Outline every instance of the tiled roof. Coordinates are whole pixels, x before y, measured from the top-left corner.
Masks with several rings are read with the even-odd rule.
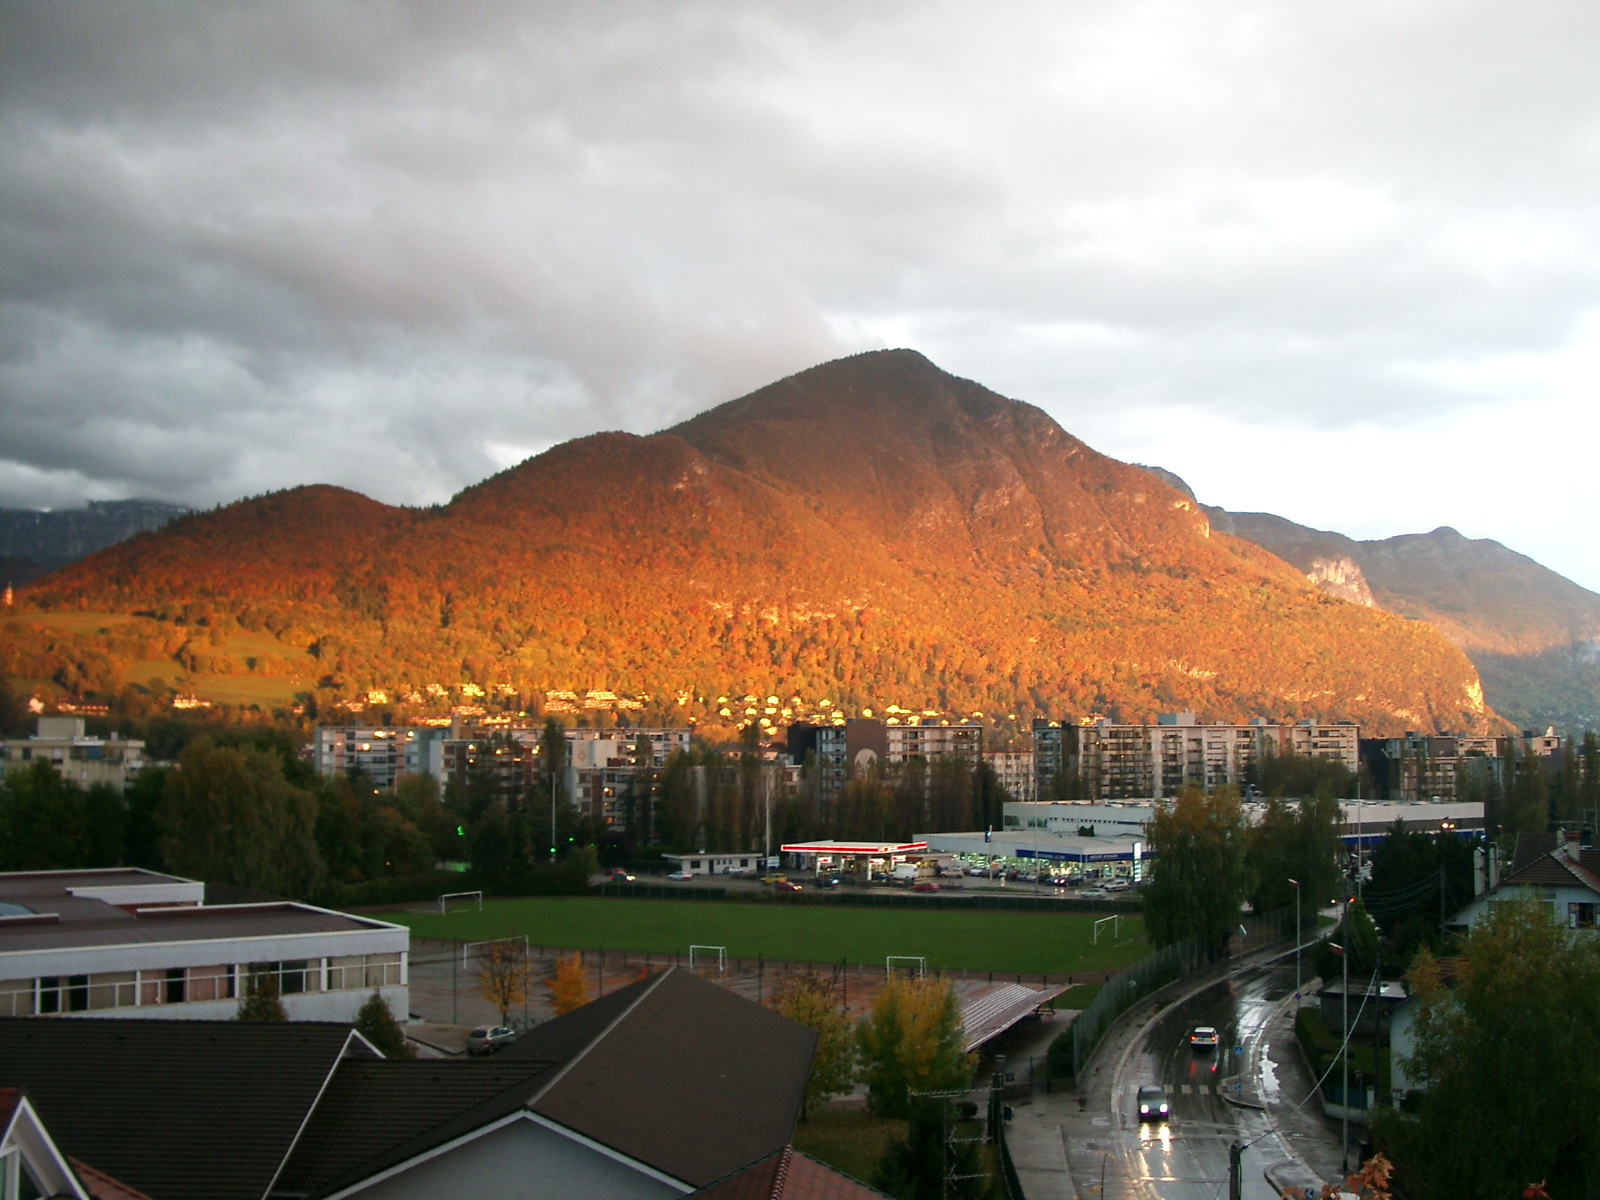
[[[685,970],[671,969],[627,990],[638,995],[591,1043],[554,1073],[531,1107],[559,1124],[692,1185],[700,1187],[787,1145],[798,1115],[816,1034]]]
[[[345,1060],[339,1063],[275,1189],[291,1193],[332,1191],[377,1172],[522,1108],[549,1064],[530,1061],[508,1061],[498,1055],[485,1060]]]
[[[160,1200],[260,1200],[288,1154],[306,1116],[352,1037],[349,1025],[126,1019],[63,1020],[36,1018],[0,1018],[0,1072],[26,1088],[42,1120],[63,1151]],[[352,1053],[371,1055],[358,1040]]]
[[[695,1192],[690,1196],[709,1200],[882,1200],[884,1193],[838,1171],[802,1152],[787,1147]]]
[[[1550,888],[1579,886],[1600,894],[1600,878],[1591,870],[1559,854],[1547,853],[1501,880],[1499,887],[1535,887]]]
[[[1560,842],[1561,834],[1538,832],[1520,832],[1516,836],[1512,862],[1509,874],[1513,875],[1523,870],[1554,850]]]
[[[71,1164],[85,1190],[93,1200],[151,1200],[145,1194],[129,1187],[77,1159],[71,1159]]]

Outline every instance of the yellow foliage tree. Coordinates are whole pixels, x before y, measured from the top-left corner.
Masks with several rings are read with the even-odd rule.
[[[869,1087],[869,1106],[879,1115],[904,1116],[909,1109],[911,1094],[964,1088],[970,1081],[977,1059],[962,1048],[960,1015],[953,992],[943,980],[925,977],[891,979],[874,1000],[871,1010],[858,1026],[857,1037],[863,1076]]]
[[[553,975],[546,982],[552,1005],[557,1016],[562,1016],[588,1003],[586,977],[580,952],[559,956]]]
[[[479,973],[480,991],[484,999],[499,1008],[501,1025],[507,1023],[510,1008],[527,1002],[531,969],[522,947],[498,941],[489,945],[485,963]]]

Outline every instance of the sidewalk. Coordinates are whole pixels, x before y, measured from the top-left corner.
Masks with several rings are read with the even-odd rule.
[[[1296,1041],[1294,1027],[1295,1006],[1291,997],[1275,1011],[1265,1030],[1258,1062],[1251,1077],[1243,1081],[1243,1101],[1262,1108],[1298,1160],[1267,1168],[1267,1178],[1280,1192],[1287,1187],[1311,1188],[1314,1197],[1324,1183],[1335,1183],[1345,1178],[1340,1122],[1327,1116],[1313,1090],[1315,1082]],[[1351,1171],[1358,1167],[1359,1149],[1366,1136],[1363,1125],[1350,1125]],[[1311,980],[1302,993],[1313,993],[1317,981]]]

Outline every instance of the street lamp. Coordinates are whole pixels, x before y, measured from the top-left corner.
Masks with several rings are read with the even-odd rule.
[[[1295,889],[1296,901],[1296,989],[1295,993],[1297,1006],[1300,998],[1301,988],[1301,894],[1300,883],[1291,877],[1287,882]]]
[[[1349,1031],[1348,1003],[1349,957],[1344,947],[1330,943],[1331,950],[1340,957],[1343,968],[1342,1016],[1343,1038],[1341,1049],[1342,1073],[1341,1095],[1342,1129],[1342,1173],[1349,1174],[1349,1102],[1348,1089],[1349,1067],[1348,1061]],[[1348,916],[1348,900],[1345,907]]]

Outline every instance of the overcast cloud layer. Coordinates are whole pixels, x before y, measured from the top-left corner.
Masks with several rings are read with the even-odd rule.
[[[55,506],[134,495],[205,504],[306,482],[336,482],[390,502],[432,502],[558,441],[609,427],[648,433],[791,372],[861,348],[910,345],[948,369],[1040,406],[1101,451],[1178,471],[1206,501],[1371,538],[1453,524],[1469,536],[1492,536],[1598,590],[1596,446],[1600,444],[1600,4],[1393,0],[1316,6],[1229,0],[1102,4],[542,3],[521,5],[7,3],[0,29],[0,505]]]

